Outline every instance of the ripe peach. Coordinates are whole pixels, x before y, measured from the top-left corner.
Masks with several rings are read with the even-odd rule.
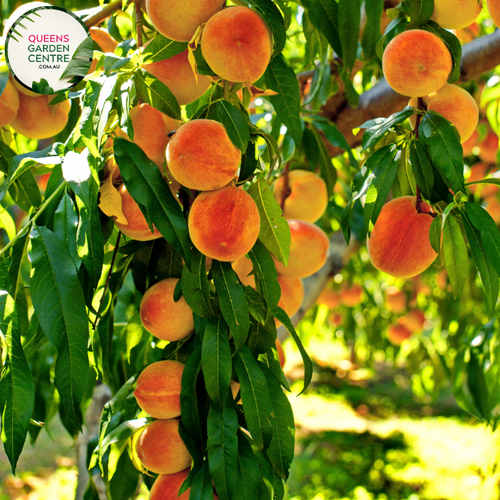
[[[479,158],[486,163],[495,164],[497,163],[497,156],[499,148],[499,139],[497,135],[491,130],[487,134],[485,138],[478,144],[480,150],[479,154]]]
[[[396,313],[403,313],[406,309],[406,294],[395,286],[391,286],[387,288],[385,293],[386,303],[386,308],[390,311]]]
[[[389,326],[388,333],[388,338],[391,343],[395,345],[401,345],[403,341],[408,339],[411,337],[412,333],[404,324],[399,323]]]
[[[472,133],[470,137],[466,141],[462,142],[463,154],[464,158],[466,156],[470,156],[473,152],[474,147],[477,145],[477,142],[479,138],[479,133],[476,128]]]
[[[179,128],[169,142],[166,152],[167,164],[174,178],[182,185],[191,189],[203,191],[210,191],[224,187],[233,180],[237,173],[241,159],[241,151],[231,142],[224,126],[219,122],[212,120],[200,119],[188,122]]]
[[[353,284],[349,287],[346,282],[343,284],[340,294],[340,300],[341,304],[347,307],[354,307],[360,303],[362,299],[363,294],[363,290],[361,286],[357,284]]]
[[[478,24],[475,21],[468,26],[464,28],[459,29],[455,31],[455,36],[459,39],[462,44],[468,43],[475,39],[479,34],[480,29]]]
[[[172,360],[162,360],[149,365],[142,371],[137,380],[137,385],[134,395],[140,408],[146,412],[152,417],[158,419],[171,419],[181,416],[180,400],[181,382],[184,366],[182,363]]]
[[[407,315],[406,314],[405,319],[404,325],[412,332],[416,332],[422,330],[424,326],[425,322],[425,315],[421,310],[416,309],[409,311]]]
[[[252,260],[245,256],[243,256],[236,260],[232,263],[232,267],[235,272],[238,276],[243,285],[250,286],[255,289],[255,279],[254,275],[249,273],[253,273],[253,265]]]
[[[326,305],[330,309],[334,309],[339,306],[341,302],[340,295],[337,291],[329,288],[325,288],[320,294],[317,299],[315,303],[322,305]]]
[[[28,138],[35,139],[44,139],[52,137],[62,131],[66,125],[68,120],[68,116],[71,106],[70,101],[66,100],[53,106],[48,106],[53,97],[45,95],[41,95],[36,97],[31,97],[19,92],[19,108],[16,117],[10,122],[10,126],[17,132]]]
[[[387,46],[383,55],[383,72],[388,84],[397,92],[403,95],[411,97],[422,97],[438,90],[445,84],[452,70],[453,63],[451,53],[443,41],[435,35],[423,30],[414,29],[403,32],[395,37]]]
[[[122,233],[131,238],[140,241],[148,241],[162,237],[161,233],[155,228],[153,233],[138,205],[132,197],[123,183],[118,189],[122,200],[122,210],[123,214],[127,220],[129,224],[123,224],[115,221],[115,224]]]
[[[327,208],[328,200],[328,194],[326,184],[323,179],[313,172],[300,169],[289,171],[288,178],[290,193],[285,201],[283,215],[286,218],[299,219],[311,222],[316,222],[323,214]],[[285,182],[285,176],[281,176],[274,184],[274,189],[273,194],[277,201],[281,204]]]
[[[281,297],[277,305],[280,307],[291,317],[297,313],[302,303],[304,296],[304,288],[301,279],[297,278],[290,278],[278,275],[278,280],[281,290]]]
[[[497,0],[486,0],[486,5],[491,18],[496,26],[500,28],[500,2]]]
[[[211,79],[205,75],[198,75],[196,79],[188,59],[188,50],[165,60],[143,65],[143,69],[152,74],[168,87],[175,97],[180,105],[188,104],[199,98],[211,85]]]
[[[462,143],[468,139],[476,129],[479,118],[479,111],[478,106],[474,98],[466,91],[456,85],[446,84],[435,92],[422,98],[429,111],[434,111],[440,113],[456,127],[459,133]],[[418,99],[414,97],[409,102],[409,106],[418,107]],[[411,120],[414,127],[416,120],[416,115],[412,115]]]
[[[493,219],[497,225],[500,224],[500,204],[498,200],[495,196],[491,196],[493,197],[488,198],[485,209],[486,209],[489,214]]]
[[[325,264],[329,247],[329,241],[327,236],[322,229],[311,223],[305,221],[292,219],[288,221],[291,232],[291,242],[288,265],[285,266],[274,258],[277,272],[283,276],[300,278],[308,276],[316,272]]]
[[[146,9],[151,22],[157,31],[166,37],[173,40],[186,42],[191,40],[199,25],[207,21],[214,15],[221,10],[225,2],[222,0],[191,0],[189,3],[182,0],[146,0]]]
[[[478,162],[471,167],[471,172],[467,182],[472,182],[476,181],[481,180],[488,176],[489,165],[482,162]],[[477,189],[480,196],[485,199],[495,195],[498,191],[498,187],[493,185],[483,184],[477,184],[467,187],[474,195]]]
[[[286,358],[285,355],[281,342],[278,340],[276,340],[276,348],[278,353],[279,361],[281,368],[283,368],[286,362]]]
[[[338,312],[332,312],[328,317],[328,321],[332,326],[336,327],[341,326],[344,320],[344,317],[342,313]]]
[[[273,46],[271,33],[266,23],[255,10],[240,6],[232,6],[221,11],[210,18],[204,28],[201,39],[202,53],[206,61],[214,72],[223,79],[233,82],[255,82],[263,75],[271,58]]]
[[[436,274],[436,283],[439,288],[444,290],[446,287],[448,282],[447,279],[447,273],[446,269],[443,269],[437,273]]]
[[[174,119],[159,111],[148,104],[144,103],[136,106],[130,110],[130,116],[134,131],[134,143],[140,147],[152,162],[153,161],[161,170],[165,160],[165,151],[169,141],[168,134],[174,130],[180,125],[180,121]],[[115,131],[117,136],[130,140],[127,134],[118,127]]]
[[[194,328],[194,323],[192,311],[182,296],[176,303],[173,296],[175,288],[179,280],[175,278],[168,278],[158,282],[149,288],[145,293],[142,299],[140,307],[140,315],[143,326],[152,334],[157,338],[169,341],[176,341],[184,338],[189,335]]]
[[[438,23],[443,29],[459,29],[464,28],[474,22],[481,12],[481,3],[476,0],[434,0],[434,11],[431,19]]]
[[[171,474],[179,472],[185,469],[191,465],[191,457],[179,434],[178,428],[179,424],[179,419],[173,419],[169,420],[156,420],[149,424],[145,427],[136,443],[136,452],[141,463],[147,470],[160,474]]]
[[[0,97],[0,128],[10,123],[17,115],[20,103],[18,93],[15,87],[9,79],[7,82],[3,92]]]
[[[221,261],[233,261],[243,256],[250,251],[257,240],[260,230],[260,216],[257,206],[251,196],[240,188],[234,186],[230,186],[218,190],[202,192],[196,198],[193,203],[189,214],[188,227],[193,244],[200,252],[214,259]]]
[[[190,488],[183,493],[182,495],[178,496],[180,488],[190,472],[189,468],[174,474],[162,474],[157,477],[150,492],[149,500],[189,500],[190,492],[191,492]],[[217,495],[213,495],[214,500],[218,500]]]
[[[90,33],[91,37],[99,46],[102,50],[103,53],[114,53],[115,50],[118,44],[118,41],[112,37],[106,29],[99,27],[90,27]],[[88,74],[93,73],[96,69],[98,61],[97,58],[94,58],[89,69]]]
[[[416,206],[416,198],[411,196],[405,196],[391,200],[383,207],[367,243],[369,257],[376,268],[397,278],[409,278],[419,274],[429,267],[438,255],[431,246],[429,239],[429,231],[433,218],[429,213],[431,209],[427,203],[421,201],[421,209],[423,213],[417,213]]]

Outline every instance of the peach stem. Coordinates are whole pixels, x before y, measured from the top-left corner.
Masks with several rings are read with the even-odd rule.
[[[140,0],[134,0],[135,7],[136,21],[137,43],[139,49],[142,45],[142,15],[141,11]]]
[[[419,187],[417,184],[416,189],[416,207],[417,213],[421,213],[421,202],[422,200]],[[422,118],[422,114],[417,114],[415,128],[415,136],[418,141],[419,138],[419,126]],[[421,97],[419,97],[418,100],[418,110],[422,110],[426,109],[425,103]]]
[[[285,167],[284,174],[283,173],[284,179],[284,184],[282,193],[282,197],[280,203],[281,209],[284,214],[284,210],[285,202],[287,198],[290,194],[291,193],[289,179],[289,163],[287,163]]]
[[[123,4],[122,0],[117,0],[105,5],[102,10],[91,16],[85,19],[84,20],[84,24],[89,28],[95,26],[108,17],[114,12],[121,9]]]

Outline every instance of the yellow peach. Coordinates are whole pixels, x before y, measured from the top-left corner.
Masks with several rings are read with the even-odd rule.
[[[434,10],[431,19],[438,23],[443,29],[459,29],[464,28],[474,22],[481,12],[481,1],[475,0],[434,0]]]

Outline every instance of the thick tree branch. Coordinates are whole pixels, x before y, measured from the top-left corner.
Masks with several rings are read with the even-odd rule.
[[[102,10],[91,16],[83,20],[85,24],[88,28],[95,26],[108,17],[116,11],[121,9],[123,4],[122,0],[116,0],[112,2],[103,6]]]

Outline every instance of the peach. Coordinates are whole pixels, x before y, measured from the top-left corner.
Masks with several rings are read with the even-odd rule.
[[[479,111],[478,106],[474,98],[466,91],[456,85],[446,84],[435,92],[422,98],[428,110],[438,112],[455,126],[460,136],[462,143],[469,139],[475,130],[477,126],[479,118]],[[409,102],[409,106],[418,107],[418,99],[414,97]],[[416,115],[411,116],[412,125],[415,126],[416,119]]]
[[[283,368],[286,362],[286,358],[285,355],[281,342],[278,340],[276,340],[276,348],[278,353],[279,361],[281,368]]]
[[[270,61],[273,49],[272,35],[266,23],[255,10],[241,6],[233,6],[220,11],[209,19],[203,30],[201,41],[202,53],[206,61],[214,72],[223,79],[232,82],[255,82],[263,75]]]
[[[467,27],[476,20],[481,11],[481,2],[477,0],[434,0],[434,10],[431,19],[438,23],[443,29],[459,29]]]
[[[486,163],[495,164],[497,163],[497,156],[499,148],[499,140],[497,135],[490,129],[486,136],[478,145],[480,150],[479,154],[479,158]]]
[[[140,305],[140,315],[143,326],[152,334],[157,338],[169,341],[176,341],[184,338],[189,335],[194,328],[194,323],[192,311],[182,296],[176,303],[174,300],[174,290],[179,280],[175,278],[168,278],[158,282],[152,286],[145,292]]]
[[[472,182],[484,179],[488,176],[489,165],[482,162],[478,162],[471,167],[471,172],[467,182]],[[498,191],[498,187],[494,185],[482,184],[476,184],[467,187],[474,195],[477,191],[482,198],[487,199],[490,197],[495,195]]]
[[[166,156],[168,166],[173,177],[182,185],[191,189],[203,191],[210,191],[224,187],[235,178],[241,161],[241,151],[233,145],[223,124],[214,120],[201,119],[191,121],[181,126],[172,137],[167,147]]]
[[[274,258],[276,267],[279,274],[288,277],[302,278],[313,274],[321,268],[325,264],[329,247],[329,241],[327,236],[323,230],[314,224],[305,221],[290,219],[288,222],[291,232],[291,243],[288,264],[289,265],[285,266]]]
[[[143,69],[152,74],[168,87],[175,97],[180,105],[188,104],[199,98],[211,86],[211,79],[205,75],[197,75],[197,81],[188,59],[188,50],[169,58],[161,61],[142,65]]]
[[[191,456],[180,436],[178,431],[179,419],[172,419],[170,420],[156,420],[146,426],[141,433],[139,438],[136,443],[136,453],[142,465],[150,471],[159,474],[171,474],[179,472],[185,469],[191,465]]]
[[[90,27],[90,34],[92,39],[98,44],[101,49],[102,53],[114,53],[115,50],[118,44],[118,41],[112,37],[106,29],[99,27]],[[88,74],[93,73],[96,69],[98,61],[97,58],[94,58],[89,69]]]
[[[300,278],[286,278],[288,277],[278,275],[278,280],[281,290],[281,297],[277,305],[280,307],[291,317],[297,313],[302,303],[304,296],[304,287]]]
[[[347,307],[354,307],[360,303],[362,299],[363,293],[363,288],[357,284],[353,284],[349,286],[345,282],[341,289],[340,296],[340,300],[341,304]]]
[[[202,192],[196,198],[191,207],[188,220],[188,228],[193,244],[199,251],[207,256],[217,260],[230,262],[238,259],[248,253],[252,248],[257,240],[260,230],[260,216],[257,206],[251,196],[240,188],[234,186],[230,186],[218,190]]]
[[[162,360],[149,365],[142,371],[137,380],[137,386],[134,392],[134,395],[140,408],[154,418],[159,419],[171,419],[181,416],[180,400],[181,382],[184,365],[178,361],[170,360]]]
[[[417,332],[423,329],[425,322],[425,315],[421,310],[415,309],[408,312],[408,314],[403,318],[405,319],[404,324],[411,332]]]
[[[408,339],[411,337],[412,333],[404,324],[399,323],[389,326],[388,333],[388,338],[391,343],[395,345],[402,345],[403,341]]]
[[[10,126],[17,132],[28,138],[35,139],[44,139],[52,137],[62,131],[68,122],[68,116],[71,106],[70,101],[66,100],[51,107],[49,104],[53,97],[45,95],[41,95],[36,97],[31,97],[19,92],[19,108],[16,117],[10,122]]]
[[[476,128],[472,133],[470,137],[462,143],[463,152],[463,156],[470,156],[473,152],[474,147],[476,146],[479,138],[479,133]]]
[[[157,477],[150,492],[149,500],[189,500],[191,489],[187,489],[182,495],[178,496],[180,488],[190,472],[189,468],[174,474],[162,474]],[[217,495],[213,495],[214,500],[218,500]]]
[[[436,283],[439,288],[444,290],[446,288],[448,281],[447,273],[446,269],[443,269],[437,273],[436,276]]]
[[[500,224],[500,204],[496,197],[495,196],[488,198],[485,208],[489,214],[493,219],[497,225]]]
[[[315,303],[322,305],[326,305],[330,309],[334,309],[339,306],[341,302],[340,295],[337,291],[333,290],[334,289],[325,288],[320,294],[317,299]]]
[[[391,286],[387,288],[385,293],[386,303],[386,308],[390,311],[396,313],[403,313],[406,309],[406,294],[395,286]]]
[[[388,84],[397,92],[403,95],[411,97],[422,97],[438,90],[445,84],[452,70],[453,64],[451,53],[443,41],[435,35],[423,30],[414,29],[399,33],[387,46],[383,55],[383,72]]]
[[[153,233],[138,205],[132,197],[123,183],[118,189],[120,195],[122,200],[122,210],[123,214],[127,220],[128,224],[124,224],[120,223],[115,220],[115,224],[120,231],[130,238],[140,241],[148,241],[162,237],[161,233],[155,228]]]
[[[338,312],[332,312],[328,317],[328,321],[332,326],[336,327],[341,326],[344,320],[344,317],[342,313]]]
[[[130,116],[134,131],[134,143],[138,145],[144,152],[148,158],[152,161],[162,170],[165,159],[165,151],[170,139],[167,135],[174,130],[180,125],[180,121],[172,118],[154,108],[148,104],[144,103],[136,106],[130,110]],[[128,136],[118,127],[115,131],[117,136],[130,140]]]
[[[0,96],[0,128],[8,124],[16,118],[18,111],[20,102],[18,93],[13,83],[8,79],[4,90]]]
[[[285,201],[283,214],[284,218],[299,219],[314,223],[323,215],[327,207],[328,201],[328,194],[326,184],[323,179],[313,172],[300,169],[289,171],[288,178],[290,193]],[[285,182],[285,174],[275,181],[273,194],[277,201],[281,204]]]
[[[250,286],[255,289],[255,278],[253,274],[253,265],[252,260],[245,256],[243,256],[233,262],[232,267],[235,272],[238,276],[243,285]]]
[[[500,2],[497,0],[486,0],[486,5],[491,18],[496,26],[500,28]]]
[[[390,201],[383,207],[370,236],[367,241],[368,253],[372,263],[379,270],[398,278],[410,278],[422,272],[430,266],[438,255],[431,246],[429,239],[429,231],[433,218],[430,214],[430,208],[428,204],[422,201],[421,206],[422,213],[418,213],[416,209],[416,198],[411,196],[404,196]]]
[[[166,37],[173,40],[185,42],[190,41],[197,29],[199,25],[207,21],[214,15],[222,9],[225,3],[223,0],[192,0],[188,2],[181,0],[146,0],[146,9],[151,22],[157,31]]]
[[[475,39],[479,34],[480,29],[478,24],[475,21],[468,26],[464,28],[459,29],[455,31],[455,36],[459,39],[462,44],[468,43]]]

